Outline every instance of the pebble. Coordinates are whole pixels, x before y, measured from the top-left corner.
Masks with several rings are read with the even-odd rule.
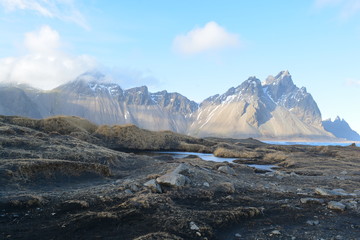
[[[319,224],[319,221],[317,220],[308,220],[306,223],[309,225],[314,226]]]
[[[273,230],[270,234],[270,236],[277,235],[281,235],[281,232],[278,230]]]
[[[329,209],[336,210],[344,211],[346,207],[345,205],[339,202],[334,201],[330,201],[327,206]]]
[[[133,193],[130,189],[126,189],[125,192],[127,194],[133,194]]]
[[[211,187],[210,186],[208,182],[204,182],[203,185],[203,186],[207,187]]]
[[[237,239],[240,239],[242,237],[241,234],[237,233],[233,236]]]
[[[199,228],[194,222],[190,222],[189,226],[190,224],[190,229],[193,230],[198,231],[199,229]]]

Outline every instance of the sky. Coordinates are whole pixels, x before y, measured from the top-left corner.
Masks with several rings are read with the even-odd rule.
[[[270,75],[275,75],[283,70],[289,70],[295,84],[299,87],[305,86],[312,95],[321,110],[323,119],[340,117],[345,119],[353,129],[360,133],[360,0],[276,0],[272,1],[256,0],[249,1],[227,0],[194,1],[190,0],[174,1],[162,0],[0,0],[0,82],[26,83],[42,89],[50,89],[74,79],[83,72],[96,69],[103,72],[125,89],[147,84],[151,93],[165,89],[171,92],[178,92],[195,101],[200,102],[207,97],[224,92],[231,87],[236,87],[252,75],[263,81]]]

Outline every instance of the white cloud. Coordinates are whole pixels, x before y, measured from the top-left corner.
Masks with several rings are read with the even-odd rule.
[[[39,31],[35,32],[30,32],[25,34],[25,38],[24,43],[25,47],[31,52],[38,53],[50,53],[58,50],[61,44],[60,41],[60,37],[57,31],[56,31],[52,29],[48,26],[43,26]]]
[[[86,71],[96,68],[97,64],[96,60],[92,57],[86,55],[76,56],[72,56],[61,51],[61,40],[59,34],[48,26],[43,26],[38,31],[27,33],[25,35],[24,45],[28,52],[25,56],[17,57],[11,57],[0,59],[0,82],[21,83],[25,83],[37,88],[46,89],[51,89],[59,85],[74,79],[79,75]]]
[[[34,11],[39,14],[45,17],[53,18],[57,18],[64,21],[73,22],[82,27],[89,30],[90,28],[81,12],[77,9],[74,2],[76,0],[0,0],[0,4],[8,11],[25,10],[29,10]]]
[[[345,20],[360,12],[360,0],[315,0],[315,7],[320,8],[331,7],[336,7],[340,8],[339,14],[339,18],[343,20]]]
[[[174,50],[182,54],[189,55],[213,50],[217,50],[227,48],[240,46],[239,36],[237,34],[229,33],[222,27],[215,22],[208,22],[204,27],[200,28],[196,28],[190,31],[184,35],[180,35],[176,36],[173,42],[173,46]]]

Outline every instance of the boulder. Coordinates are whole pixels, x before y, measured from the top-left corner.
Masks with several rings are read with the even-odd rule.
[[[189,168],[188,164],[181,163],[171,172],[174,173],[180,174],[187,173],[189,172]]]
[[[227,166],[220,166],[218,169],[218,171],[226,174],[232,175],[236,175],[236,173],[233,168],[230,167],[226,165]]]
[[[172,172],[167,174],[166,174],[157,178],[156,181],[158,183],[161,185],[164,185],[174,187],[181,187],[185,185],[187,181],[186,177],[184,175]]]

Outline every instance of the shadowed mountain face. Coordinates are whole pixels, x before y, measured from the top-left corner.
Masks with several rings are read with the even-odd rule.
[[[44,118],[56,115],[64,115],[77,116],[88,119],[96,124],[134,124],[142,128],[153,130],[168,130],[198,136],[215,136],[241,138],[246,137],[259,137],[275,139],[324,139],[335,138],[332,134],[324,130],[322,123],[320,110],[312,97],[304,87],[299,88],[294,84],[288,71],[283,71],[274,77],[270,75],[263,84],[255,77],[251,77],[238,86],[230,88],[225,94],[215,95],[206,99],[199,105],[178,93],[169,93],[165,91],[154,93],[149,92],[146,86],[138,87],[124,90],[117,84],[108,82],[103,74],[96,72],[89,72],[81,75],[75,80],[49,91],[42,91],[27,87],[19,86],[0,86],[1,95],[0,114],[9,115],[17,115],[38,118]]]
[[[340,119],[339,115],[334,121],[330,121],[332,120],[330,119],[323,121],[323,125],[326,131],[330,132],[335,136],[339,138],[343,138],[352,141],[360,141],[360,135],[355,131],[351,129],[349,125],[344,119]]]
[[[31,91],[26,92],[29,97],[38,107],[42,118],[57,115],[72,115],[82,117],[99,124],[135,124],[144,128],[152,130],[169,130],[185,133],[190,122],[190,116],[192,112],[196,111],[198,104],[177,93],[168,93],[164,91],[157,93],[150,93],[146,86],[123,90],[119,85],[107,82],[103,74],[97,73],[85,73],[73,81],[49,91],[43,91],[39,92]],[[21,111],[12,114],[23,115]]]
[[[30,99],[22,89],[12,86],[4,86],[0,88],[0,110],[1,114],[6,115],[20,115],[33,118],[41,118],[41,115],[36,104]]]

